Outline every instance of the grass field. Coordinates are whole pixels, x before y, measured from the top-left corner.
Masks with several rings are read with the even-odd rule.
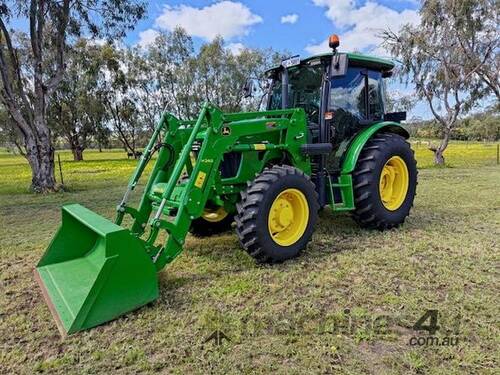
[[[411,214],[403,228],[382,233],[359,229],[348,215],[333,215],[327,210],[323,211],[311,244],[299,258],[275,266],[259,266],[240,248],[235,234],[231,232],[204,240],[188,237],[183,254],[160,274],[161,297],[151,305],[95,329],[61,339],[50,314],[33,279],[32,270],[59,225],[61,204],[78,202],[110,219],[136,162],[126,159],[124,151],[84,152],[85,162],[74,163],[69,152],[61,152],[66,193],[38,196],[27,193],[30,178],[29,169],[22,158],[0,151],[0,373],[10,374],[55,373],[209,373],[276,373],[289,374],[320,373],[365,374],[497,374],[500,338],[498,314],[500,213],[500,166],[496,165],[496,145],[453,143],[445,154],[449,168],[432,168],[432,154],[423,142],[414,144],[420,170],[418,194]],[[456,345],[411,345],[412,337],[427,337],[411,328],[427,309],[437,309],[439,330],[435,333],[442,344],[448,336],[457,340]],[[217,328],[230,338],[220,346],[203,342]]]

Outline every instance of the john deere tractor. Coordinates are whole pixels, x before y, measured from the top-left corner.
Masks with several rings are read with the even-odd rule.
[[[389,77],[394,66],[392,62],[359,54],[337,52],[338,38],[334,36],[329,38],[333,52],[302,59],[294,56],[268,72],[270,83],[266,111],[227,114],[209,103],[204,104],[196,120],[182,120],[169,113],[163,114],[130,180],[122,201],[117,205],[115,221],[110,221],[75,203],[62,207],[62,224],[34,272],[62,334],[71,333],[101,324],[155,300],[159,294],[157,273],[181,253],[188,232],[198,236],[212,235],[230,229],[233,221],[242,247],[258,262],[280,262],[297,256],[311,239],[318,217],[318,211],[328,205],[333,212],[350,211],[355,221],[362,227],[383,230],[400,226],[408,215],[414,199],[417,182],[416,162],[406,139],[410,136],[400,124],[406,113],[385,113],[384,78]],[[127,203],[147,164],[157,154],[137,208]],[[129,228],[121,225],[126,214],[133,219]],[[160,231],[166,232],[165,241],[159,241]]]

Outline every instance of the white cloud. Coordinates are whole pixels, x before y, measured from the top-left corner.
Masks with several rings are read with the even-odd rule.
[[[152,29],[148,29],[139,33],[139,40],[136,44],[142,47],[146,47],[152,44],[155,40],[160,34],[157,30]]]
[[[232,54],[236,56],[241,54],[241,53],[245,48],[245,46],[241,43],[228,43],[225,48],[231,52]]]
[[[283,24],[290,23],[288,24],[293,24],[297,22],[299,17],[297,14],[290,14],[281,17],[281,23]]]
[[[89,44],[92,44],[98,46],[104,46],[107,42],[107,40],[102,38],[92,38],[94,39],[89,39]]]
[[[344,21],[350,16],[350,14],[355,7],[355,4],[353,0],[312,0],[315,5],[321,7],[327,7],[326,16],[333,21],[339,26],[343,26]]]
[[[226,39],[247,35],[251,26],[262,22],[264,20],[260,16],[253,14],[249,8],[242,3],[230,1],[223,1],[201,8],[197,8],[185,5],[173,6],[165,6],[161,15],[156,19],[155,24],[159,28],[171,31],[176,27],[180,26],[185,29],[188,34],[211,41],[218,35]]]
[[[311,44],[307,45],[304,49],[309,53],[313,55],[319,54],[327,52],[331,52],[331,49],[329,48],[328,41],[326,40],[318,44]]]
[[[415,24],[419,22],[419,16],[417,10],[406,9],[399,12],[390,8],[370,0],[359,6],[352,0],[312,0],[315,5],[327,8],[325,14],[333,23],[337,27],[343,30],[340,34],[341,45],[345,50],[354,51],[352,50],[361,51],[383,53],[383,51],[379,48],[381,41],[378,35],[383,29],[390,29],[397,32],[406,23]],[[330,51],[326,40],[321,43],[306,46],[305,50],[312,54]]]

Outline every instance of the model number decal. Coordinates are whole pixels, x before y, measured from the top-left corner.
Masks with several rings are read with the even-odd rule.
[[[201,189],[204,183],[206,177],[206,173],[202,171],[201,170],[198,174],[194,185],[198,188],[200,188]]]

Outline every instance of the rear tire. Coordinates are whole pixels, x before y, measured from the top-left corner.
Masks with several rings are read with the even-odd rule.
[[[353,182],[355,209],[352,214],[354,219],[361,227],[382,230],[394,228],[403,223],[408,215],[412,206],[416,192],[417,180],[417,169],[413,151],[403,137],[392,133],[382,133],[376,135],[366,143],[358,159],[356,167],[353,173]]]
[[[249,184],[246,190],[241,193],[241,201],[237,204],[236,231],[241,244],[246,251],[260,263],[275,263],[296,257],[311,239],[318,216],[318,200],[314,185],[308,176],[294,167],[284,165],[267,168]]]

